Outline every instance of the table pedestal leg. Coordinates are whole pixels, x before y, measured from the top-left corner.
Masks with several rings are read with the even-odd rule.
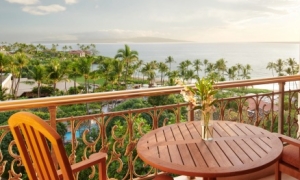
[[[214,177],[209,178],[207,177],[203,177],[203,180],[216,180],[216,178]]]

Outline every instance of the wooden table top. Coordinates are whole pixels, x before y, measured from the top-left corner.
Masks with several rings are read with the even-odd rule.
[[[192,121],[189,122],[174,124],[159,128],[148,133],[141,138],[137,145],[137,151],[140,158],[146,163],[154,167],[163,171],[181,175],[211,178],[218,177],[222,177],[238,175],[253,172],[268,166],[275,162],[279,157],[283,148],[282,142],[274,135],[270,132],[256,126],[239,123],[226,121],[213,121],[213,141],[203,141],[201,138],[201,121]]]

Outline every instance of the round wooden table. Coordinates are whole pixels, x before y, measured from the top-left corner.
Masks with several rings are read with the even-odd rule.
[[[225,177],[245,174],[259,170],[272,164],[278,160],[283,148],[282,142],[274,135],[270,132],[259,127],[251,125],[226,121],[213,121],[213,141],[205,141],[201,139],[201,121],[192,121],[189,122],[174,124],[159,128],[148,133],[141,138],[137,145],[137,151],[140,158],[146,163],[160,170],[180,175],[185,175],[195,177],[204,177],[204,179],[214,179],[217,177]]]

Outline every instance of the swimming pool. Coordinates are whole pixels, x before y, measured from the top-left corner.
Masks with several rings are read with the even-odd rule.
[[[64,137],[64,141],[66,142],[70,142],[72,138],[72,136],[71,132],[67,132]],[[86,128],[82,127],[83,128],[78,128],[80,129],[76,131],[75,136],[77,138],[79,138],[82,133],[83,133]],[[97,130],[100,128],[96,125],[94,123],[91,127],[91,129],[93,129]]]
[[[67,132],[64,137],[65,142],[70,142],[72,138],[72,136],[71,132]],[[75,136],[77,139],[80,135],[79,131],[76,131]]]

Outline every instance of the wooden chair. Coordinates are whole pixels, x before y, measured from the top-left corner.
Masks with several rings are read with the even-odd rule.
[[[299,160],[300,154],[300,141],[290,137],[279,134],[277,134],[278,136],[284,144],[283,152],[282,153],[281,157],[277,163],[276,164],[275,175],[275,179],[277,180],[281,180],[281,173],[284,173],[298,179],[300,179],[300,158]]]
[[[43,180],[50,179],[58,179],[73,180],[74,176],[73,174],[94,165],[98,164],[99,172],[99,180],[107,180],[106,171],[106,158],[107,154],[101,152],[93,154],[86,160],[70,165],[68,158],[65,151],[63,142],[59,134],[48,124],[43,120],[37,116],[33,114],[26,112],[18,112],[13,115],[9,118],[8,123],[17,146],[22,160],[22,164],[25,166],[28,177],[32,180],[43,179]],[[57,170],[52,155],[51,151],[48,145],[50,143],[60,170]]]

